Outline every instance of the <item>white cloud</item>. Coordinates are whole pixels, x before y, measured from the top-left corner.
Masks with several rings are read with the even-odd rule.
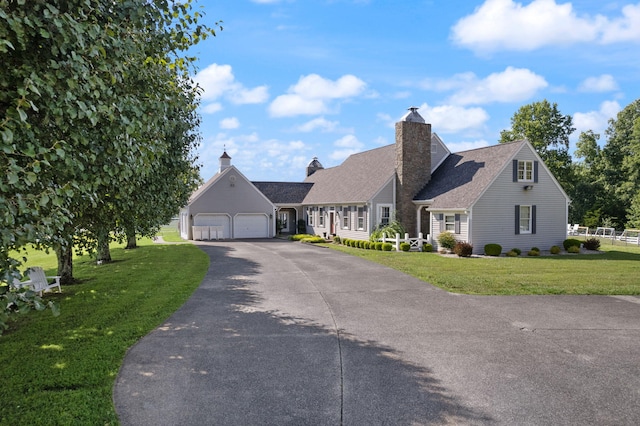
[[[475,9],[474,13],[459,20],[452,28],[451,38],[455,43],[480,53],[485,53],[502,50],[530,51],[546,46],[571,45],[584,42],[598,42],[603,44],[630,41],[640,41],[640,5],[628,5],[623,8],[621,17],[612,19],[601,15],[590,16],[583,14],[578,14],[571,3],[558,4],[555,0],[534,0],[527,4],[510,0],[486,0],[483,4]]]
[[[297,131],[306,132],[311,132],[315,130],[319,130],[323,132],[332,132],[338,129],[339,123],[338,121],[331,121],[327,120],[323,117],[319,117],[305,123],[301,125],[296,128]]]
[[[473,141],[453,142],[445,142],[448,149],[452,152],[460,152],[489,146],[489,143],[485,140],[480,140]]]
[[[546,80],[528,69],[508,67],[503,72],[493,73],[483,79],[479,79],[472,73],[458,74],[447,80],[436,82],[434,86],[440,90],[453,89],[457,90],[448,101],[456,105],[485,104],[495,102],[519,102],[529,99],[539,90],[548,86]]]
[[[579,112],[574,113],[573,118],[573,123],[576,130],[573,134],[578,134],[584,131],[591,130],[602,135],[608,126],[608,120],[615,117],[621,109],[621,106],[615,101],[605,101],[600,106],[599,111],[591,111],[583,113]]]
[[[596,77],[590,77],[584,80],[579,86],[579,90],[585,92],[605,92],[617,90],[618,88],[617,82],[615,81],[614,77],[608,74],[604,74]]]
[[[220,128],[225,129],[236,129],[240,126],[239,121],[236,117],[230,117],[228,118],[222,119],[219,123]]]
[[[450,105],[445,105],[432,107],[425,103],[420,107],[419,112],[427,123],[432,124],[432,129],[437,130],[438,133],[452,133],[464,131],[475,130],[481,129],[489,118],[488,113],[483,109],[479,107],[465,108],[460,106]]]
[[[275,117],[279,117],[301,115],[310,115],[326,113],[330,112],[330,101],[340,99],[348,99],[362,94],[366,87],[366,83],[352,75],[345,75],[334,81],[322,77],[316,74],[309,74],[311,75],[301,77],[297,83],[289,88],[286,94],[278,96],[269,107],[270,114]]]
[[[334,146],[340,149],[334,150],[329,156],[329,158],[337,162],[341,162],[351,155],[362,151],[364,144],[357,139],[354,135],[346,135],[339,139],[334,142]]]
[[[213,101],[223,97],[237,104],[250,104],[263,103],[267,101],[269,96],[267,86],[258,86],[252,89],[247,89],[240,83],[236,81],[230,65],[221,65],[213,63],[196,74],[193,80],[201,86],[203,90],[202,97],[203,101]]]
[[[202,112],[208,114],[212,114],[218,112],[223,109],[221,104],[216,102],[212,103],[210,103],[203,106],[202,108]]]

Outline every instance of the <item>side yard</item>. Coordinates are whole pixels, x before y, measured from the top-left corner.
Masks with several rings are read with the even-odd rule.
[[[603,238],[599,254],[568,254],[534,257],[529,257],[524,254],[517,257],[484,257],[464,258],[440,255],[436,253],[408,252],[390,252],[366,250],[327,243],[328,247],[370,260],[398,270],[454,293],[485,295],[570,294],[625,295],[640,295],[640,247],[632,245],[613,245]]]

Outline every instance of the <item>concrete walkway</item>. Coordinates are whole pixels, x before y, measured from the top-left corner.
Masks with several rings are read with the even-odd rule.
[[[164,324],[129,350],[113,390],[116,409],[123,425],[408,425],[431,424],[579,425],[638,425],[640,416],[640,297],[546,296],[490,297],[454,295],[390,269],[325,248],[277,240],[197,243],[212,258],[208,275],[187,303]]]

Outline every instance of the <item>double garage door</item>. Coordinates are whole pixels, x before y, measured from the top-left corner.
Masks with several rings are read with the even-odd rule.
[[[222,227],[223,231],[223,238],[234,238],[238,239],[249,238],[267,238],[269,233],[268,219],[266,215],[260,214],[240,213],[235,216],[232,221],[230,216],[222,214],[198,214],[194,221],[194,225],[205,225]],[[233,234],[231,234],[231,222],[233,222]]]

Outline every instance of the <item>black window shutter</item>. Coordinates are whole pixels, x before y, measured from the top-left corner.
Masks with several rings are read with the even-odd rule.
[[[536,234],[536,205],[532,205],[531,210],[531,230],[532,234]]]
[[[520,205],[515,205],[515,233],[516,235],[520,234],[520,223],[519,225],[520,217]]]
[[[455,214],[455,228],[454,230],[455,234],[460,234],[460,214]]]
[[[539,163],[538,161],[534,161],[534,168],[533,172],[534,176],[534,182],[537,183],[538,183],[538,169]]]
[[[438,215],[439,224],[440,232],[442,232],[445,230],[444,215],[442,213]]]
[[[517,182],[518,180],[518,160],[513,160],[513,182]]]

